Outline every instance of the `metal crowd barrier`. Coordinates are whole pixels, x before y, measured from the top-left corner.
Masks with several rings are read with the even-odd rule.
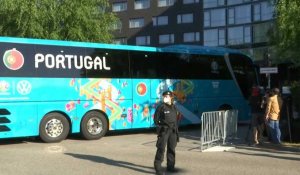
[[[201,151],[208,148],[212,147],[216,145],[225,144],[225,143],[227,139],[236,137],[237,129],[238,110],[225,110],[227,111],[222,111],[204,112],[201,117],[202,128],[201,129]]]

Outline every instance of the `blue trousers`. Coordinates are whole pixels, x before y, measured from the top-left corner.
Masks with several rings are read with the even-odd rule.
[[[271,133],[270,132],[272,140],[272,141],[277,144],[281,143],[281,138],[280,140],[281,134],[281,132],[279,126],[279,120],[269,120],[268,123],[269,128]]]

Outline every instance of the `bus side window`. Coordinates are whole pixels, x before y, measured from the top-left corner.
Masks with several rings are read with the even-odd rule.
[[[136,51],[132,51],[128,54],[130,54],[130,58],[131,76],[133,78],[157,78],[158,73],[156,69],[159,65],[159,60],[156,53],[146,52]]]
[[[190,78],[204,79],[229,79],[231,78],[230,73],[223,57],[219,56],[209,55],[194,55],[192,60],[191,61],[189,70],[194,72],[190,72],[189,74],[194,75],[196,76],[192,77]]]

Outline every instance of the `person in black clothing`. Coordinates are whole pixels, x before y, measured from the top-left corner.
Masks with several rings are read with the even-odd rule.
[[[251,105],[252,117],[251,122],[249,126],[248,136],[246,137],[250,137],[249,136],[250,133],[251,135],[250,139],[248,138],[246,139],[249,141],[249,145],[254,146],[259,145],[257,144],[262,144],[263,140],[263,134],[265,126],[265,121],[264,116],[266,103],[268,98],[268,91],[266,91],[266,93],[264,97],[258,96],[251,96],[249,100]]]
[[[175,167],[175,149],[178,141],[179,141],[178,133],[177,116],[180,114],[173,103],[173,93],[170,91],[166,91],[162,93],[163,97],[163,103],[157,107],[154,116],[154,120],[155,124],[157,127],[157,141],[156,145],[157,149],[154,162],[154,166],[156,173],[156,174],[160,175],[163,174],[161,165],[163,161],[164,158],[165,148],[167,145],[167,171],[174,172],[176,171],[174,167]]]

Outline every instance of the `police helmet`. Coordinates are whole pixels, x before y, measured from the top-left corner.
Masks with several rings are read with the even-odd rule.
[[[168,90],[164,92],[163,91],[162,96],[164,96],[168,95],[173,96],[173,93],[170,91]]]

